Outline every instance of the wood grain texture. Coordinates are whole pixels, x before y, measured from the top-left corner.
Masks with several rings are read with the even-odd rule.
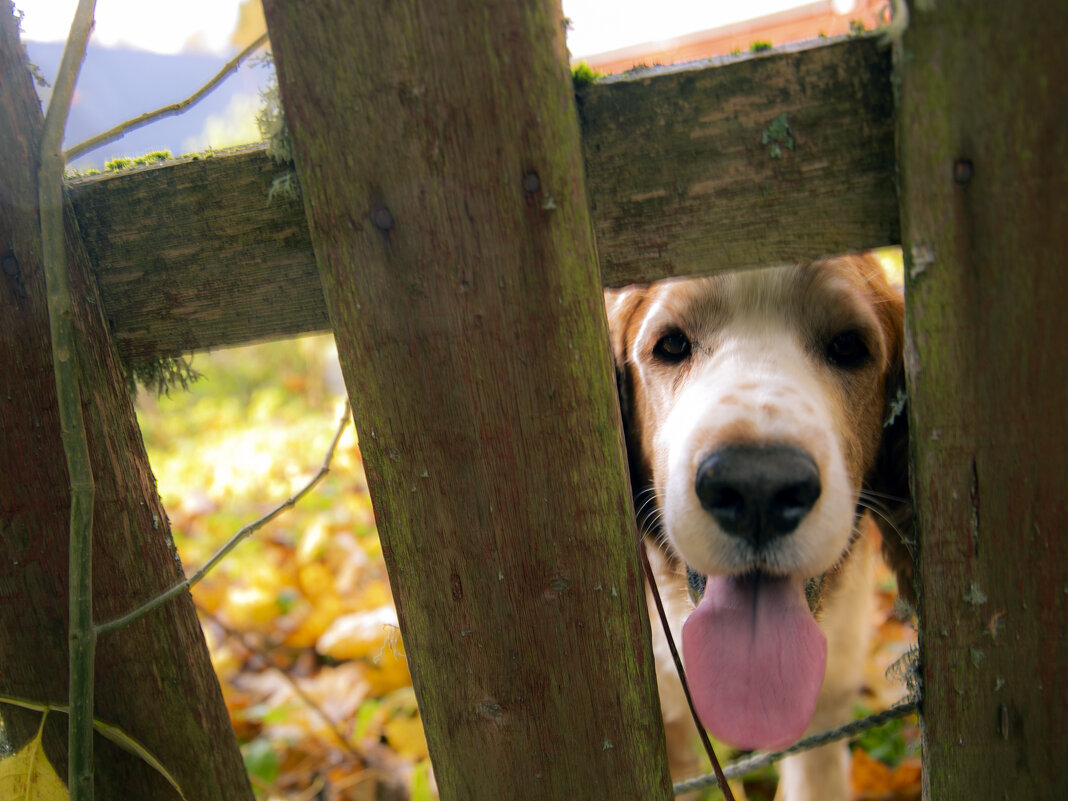
[[[807,50],[754,57],[723,66],[592,85],[579,92],[591,209],[595,222],[602,275],[606,285],[619,285],[671,276],[781,264],[899,242],[894,175],[893,106],[889,78],[889,50],[870,38],[849,40]]]
[[[0,641],[0,694],[64,704],[68,696],[68,556],[70,492],[57,408],[37,205],[36,165],[43,117],[9,5],[0,10],[0,234]],[[66,215],[74,325],[80,345],[78,355],[83,414],[96,487],[94,510],[94,614],[105,619],[126,611],[181,579],[182,571],[150,470],[121,366],[100,312],[101,304],[72,212]],[[225,801],[253,798],[248,779],[190,595],[186,594],[132,626],[102,638],[97,645],[95,699],[97,716],[144,743],[179,781],[189,799]],[[177,795],[160,775],[140,759],[97,736],[94,763],[96,798],[177,799]],[[46,725],[45,749],[60,776],[66,776],[67,719],[52,712]],[[5,705],[2,710],[5,732],[16,747],[33,738],[41,715]]]
[[[752,58],[728,64],[590,85],[578,91],[588,185],[604,284],[614,286],[673,275],[760,266],[899,242],[894,175],[893,130],[888,51],[872,39],[852,39],[823,47]],[[129,361],[330,329],[301,204],[266,200],[272,178],[281,171],[261,150],[76,181],[71,192],[120,353]],[[776,141],[762,142],[781,114],[790,128]],[[770,153],[776,143],[782,158]]]
[[[75,181],[70,192],[101,292],[106,314],[122,359],[131,362],[150,361],[156,357],[330,329],[301,201],[268,197],[273,179],[286,171],[258,149]]]
[[[907,357],[917,510],[920,529],[921,636],[924,688],[925,799],[1060,798],[1068,784],[1068,605],[1066,520],[1068,516],[1068,330],[1064,309],[1068,294],[1068,226],[1068,109],[1063,88],[1064,46],[1053,20],[1064,20],[1064,3],[1049,1],[1009,7],[995,0],[946,0],[914,8],[901,59],[900,151],[909,330]]]
[[[629,489],[592,232],[585,197],[579,136],[559,6],[554,0],[513,0],[485,5],[455,0],[400,0],[376,6],[373,18],[357,3],[272,0],[264,4],[314,244],[350,398],[406,649],[442,800],[668,799],[670,790]]]

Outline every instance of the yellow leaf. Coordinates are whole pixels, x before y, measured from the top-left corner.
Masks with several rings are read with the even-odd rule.
[[[406,659],[387,647],[382,652],[380,656],[364,666],[363,674],[370,685],[372,695],[378,697],[384,696],[398,689],[410,686],[412,682]]]
[[[287,646],[298,648],[312,647],[335,620],[342,614],[343,605],[340,599],[332,595],[324,595],[319,598],[306,616],[302,619],[297,627],[286,635],[284,642]]]
[[[260,586],[231,586],[227,592],[227,598],[223,608],[231,625],[239,629],[250,629],[262,627],[280,616],[281,610],[278,604],[278,591]]]
[[[212,614],[216,613],[226,598],[227,586],[223,581],[208,579],[193,586],[190,591],[197,606]]]
[[[319,562],[311,562],[300,567],[298,573],[298,580],[300,588],[306,597],[314,601],[323,597],[336,594],[334,578],[330,570],[323,564]]]
[[[36,736],[14,755],[0,761],[0,799],[7,801],[66,801],[69,797],[66,786],[56,773],[45,756],[41,745],[44,717]]]
[[[370,609],[392,604],[392,596],[387,582],[383,580],[376,580],[368,583],[356,600],[356,607],[362,609]]]
[[[0,701],[25,708],[43,711],[40,727],[35,738],[24,746],[16,755],[0,761],[0,801],[66,801],[69,797],[67,790],[46,759],[40,747],[44,723],[50,710],[69,715],[69,707],[55,706],[8,696],[0,696]],[[185,797],[176,781],[153,754],[143,745],[119,728],[94,718],[92,727],[100,734],[153,767],[176,791],[181,798],[186,801]]]
[[[427,745],[423,728],[419,716],[400,715],[387,721],[383,730],[388,742],[400,756],[415,760],[423,759],[428,756]]]
[[[383,650],[398,625],[396,612],[391,605],[384,605],[375,609],[343,615],[336,618],[318,640],[317,649],[320,653],[339,661],[362,658],[375,655]]]
[[[330,546],[330,534],[326,526],[319,522],[313,522],[303,530],[297,549],[296,555],[301,565],[311,564],[320,559]]]

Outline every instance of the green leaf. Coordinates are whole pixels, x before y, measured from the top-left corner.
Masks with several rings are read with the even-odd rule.
[[[103,736],[125,750],[137,756],[156,770],[175,790],[182,799],[186,801],[184,794],[176,781],[157,758],[142,744],[119,728],[95,718],[93,724],[95,730]],[[69,706],[48,704],[15,697],[0,695],[0,701],[27,709],[43,711],[42,724],[49,711],[59,712],[63,714],[69,714]],[[18,798],[0,792],[0,801],[6,801],[10,798]],[[31,798],[51,798],[48,796],[31,796]],[[35,741],[39,741],[41,734],[40,729]],[[0,783],[0,791],[6,788]],[[63,798],[67,798],[65,789]]]
[[[157,758],[142,744],[121,729],[94,718],[94,727],[100,734],[128,752],[137,756],[156,770],[175,790],[182,799],[187,801],[178,783]]]
[[[277,755],[269,741],[264,738],[259,738],[249,743],[243,750],[244,761],[249,774],[267,783],[273,783],[277,778],[279,771],[279,764]]]
[[[436,797],[432,790],[430,776],[430,759],[424,759],[417,763],[413,767],[410,795],[410,801],[435,801]]]

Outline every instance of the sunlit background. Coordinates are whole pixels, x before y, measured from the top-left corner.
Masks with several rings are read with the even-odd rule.
[[[258,795],[265,799],[434,799],[436,794],[382,559],[356,438],[351,426],[341,441],[331,474],[309,498],[244,544],[193,592],[234,726]],[[317,470],[335,429],[345,394],[332,337],[323,335],[193,356],[193,366],[204,375],[191,389],[159,398],[141,391],[136,408],[154,471],[187,572],[201,565],[229,535],[291,495]],[[99,0],[94,34],[68,126],[68,146],[148,110],[184,99],[265,29],[258,0],[190,0],[180,5],[128,0]],[[573,63],[582,60],[608,72],[643,63],[670,63],[678,53],[721,55],[783,36],[814,38],[878,24],[884,3],[859,0],[708,2],[685,0],[564,0]],[[163,150],[178,154],[259,141],[255,118],[269,70],[255,64],[245,67],[193,112],[138,131],[72,166],[101,169],[109,159]],[[854,743],[853,776],[856,798],[896,800],[919,797],[916,725],[898,723]],[[905,690],[884,672],[914,642],[914,632],[895,612],[893,579],[883,573],[873,625],[876,631],[859,712],[890,706]],[[52,80],[76,0],[20,0],[23,36],[32,61]],[[776,780],[771,770],[735,786],[738,799],[772,799]]]
[[[209,79],[225,61],[266,30],[259,0],[191,0],[180,5],[130,0],[102,0],[97,4],[96,23],[70,116],[66,142],[68,146],[151,109],[184,99]],[[846,32],[851,21],[875,27],[887,0],[749,0],[745,2],[678,0],[565,0],[562,9],[569,23],[568,45],[574,62],[582,60],[605,72],[618,72],[637,63],[670,63],[747,47],[770,30],[776,43]],[[247,143],[260,138],[255,119],[268,71],[253,64],[241,70],[192,112],[128,134],[125,139],[74,161],[71,167],[101,169],[110,158],[164,150],[180,154]],[[16,3],[30,56],[47,79],[53,79],[77,0],[21,0]],[[695,45],[691,40],[700,32],[727,34],[726,40],[703,35]],[[47,101],[49,89],[41,88],[42,99]]]
[[[573,53],[580,58],[649,41],[655,41],[723,26],[807,5],[830,5],[837,14],[848,15],[856,7],[856,0],[835,0],[825,4],[787,0],[749,0],[745,2],[680,0],[564,0],[563,13],[574,23],[568,42]],[[229,52],[237,38],[242,0],[187,0],[179,6],[141,0],[102,0],[97,6],[93,42],[104,47],[126,47],[160,53],[198,52],[220,55]],[[27,40],[56,43],[65,39],[77,0],[21,0],[16,6],[26,14],[22,27]]]

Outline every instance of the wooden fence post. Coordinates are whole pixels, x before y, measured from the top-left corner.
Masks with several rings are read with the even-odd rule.
[[[1064,3],[1048,1],[1009,5],[998,0],[942,0],[912,4],[912,18],[897,59],[900,79],[899,149],[909,314],[908,363],[919,538],[925,737],[925,799],[1049,799],[1063,797],[1068,782],[1068,538],[1064,534],[1068,512],[1068,330],[1064,308],[1068,295],[1068,103],[1065,92]]]
[[[560,7],[554,0],[477,3],[407,0],[381,4],[268,0],[265,6],[312,237],[351,401],[405,642],[442,799],[659,799],[670,794],[619,423]]]
[[[42,261],[36,166],[43,118],[10,6],[0,8],[0,284],[0,694],[62,705],[68,700],[68,592],[70,513],[70,483],[60,430]],[[74,325],[79,343],[79,378],[85,424],[96,489],[93,538],[94,614],[97,623],[120,616],[180,581],[183,576],[140,433],[125,378],[73,212],[67,206],[66,230]],[[144,744],[174,776],[190,801],[252,801],[252,790],[190,594],[185,593],[131,626],[100,637],[96,647],[95,715]],[[94,764],[96,798],[172,801],[179,797],[162,776],[145,761],[98,736]],[[42,715],[5,704],[1,710],[7,735],[17,748],[36,736]],[[60,776],[67,777],[67,719],[52,712],[45,727],[45,750]]]

